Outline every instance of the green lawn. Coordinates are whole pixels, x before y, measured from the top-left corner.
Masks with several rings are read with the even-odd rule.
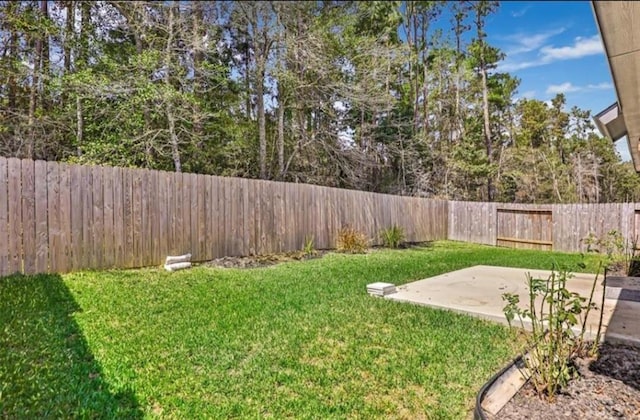
[[[321,259],[250,270],[218,269],[201,267],[170,274],[158,269],[79,273],[61,276],[16,276],[0,279],[0,418],[139,418],[144,417],[183,418],[463,418],[469,415],[477,389],[500,367],[519,351],[521,339],[504,327],[457,314],[369,297],[364,285],[376,281],[402,283],[477,264],[549,269],[553,261],[572,265],[581,259],[578,255],[511,250],[440,241],[429,247],[395,251],[374,251],[366,255],[330,254]]]

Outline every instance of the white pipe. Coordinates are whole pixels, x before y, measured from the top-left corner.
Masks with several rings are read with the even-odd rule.
[[[186,262],[190,262],[191,258],[191,253],[179,256],[167,256],[166,258],[165,265],[176,263]]]
[[[178,263],[166,264],[164,266],[165,270],[172,272],[173,271],[189,268],[191,267],[191,262],[176,262]]]

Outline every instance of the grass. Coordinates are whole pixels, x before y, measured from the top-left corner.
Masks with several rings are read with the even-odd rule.
[[[399,284],[476,264],[549,269],[553,261],[569,264],[579,262],[579,255],[512,250],[441,241],[429,247],[400,250],[382,250],[363,255],[330,254],[321,259],[250,270],[199,268],[169,274],[158,269],[78,273],[61,276],[16,276],[0,279],[0,417],[45,418],[232,418],[461,418],[469,415],[476,391],[493,373],[520,350],[523,341],[507,328],[462,315],[369,297],[364,286],[376,280]]]

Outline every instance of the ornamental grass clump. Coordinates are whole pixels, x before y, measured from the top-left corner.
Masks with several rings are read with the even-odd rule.
[[[303,245],[301,251],[304,256],[311,256],[316,254],[315,244],[315,240],[313,235],[307,235],[305,237]]]
[[[405,237],[404,229],[396,225],[392,225],[391,227],[384,229],[380,232],[380,237],[382,241],[384,247],[389,248],[399,248],[403,244]]]
[[[357,254],[365,252],[369,245],[369,242],[365,234],[352,227],[347,226],[340,229],[337,236],[336,247],[337,251],[347,253]]]

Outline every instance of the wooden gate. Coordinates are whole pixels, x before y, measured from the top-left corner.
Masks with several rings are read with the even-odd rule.
[[[553,246],[553,233],[552,212],[551,208],[542,208],[538,209],[524,208],[518,208],[517,205],[506,207],[497,208],[497,230],[496,245],[506,247],[526,249],[552,250]]]

